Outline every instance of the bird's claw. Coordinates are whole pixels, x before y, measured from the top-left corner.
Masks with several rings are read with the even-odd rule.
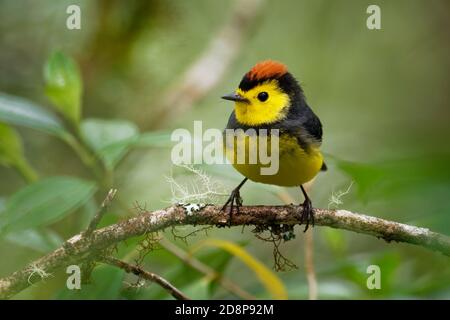
[[[302,205],[302,210],[300,220],[300,225],[304,223],[305,223],[305,227],[304,231],[305,233],[308,229],[310,224],[314,227],[315,220],[314,219],[314,209],[313,209],[311,201],[307,198]]]
[[[233,213],[234,208],[236,208],[236,213],[239,214],[239,208],[243,205],[243,201],[240,195],[239,189],[234,189],[231,193],[231,194],[227,201],[221,209],[221,211],[224,211],[228,204],[230,204],[229,215],[228,226],[231,226],[232,219]]]

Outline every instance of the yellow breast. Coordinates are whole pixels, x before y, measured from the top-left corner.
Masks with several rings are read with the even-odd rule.
[[[323,158],[318,148],[313,146],[309,147],[307,151],[303,150],[299,145],[296,138],[283,133],[279,138],[278,169],[275,174],[262,174],[261,169],[274,165],[263,161],[258,157],[256,163],[250,163],[250,156],[249,152],[255,152],[254,146],[261,146],[258,141],[260,138],[256,135],[247,135],[243,133],[239,135],[231,142],[226,143],[225,148],[226,155],[236,170],[251,180],[267,184],[271,184],[281,186],[298,186],[313,179],[315,175],[319,172],[323,162]],[[246,162],[237,163],[238,154],[238,145],[245,146],[245,152]],[[267,144],[268,154],[271,155],[271,145],[270,140]]]

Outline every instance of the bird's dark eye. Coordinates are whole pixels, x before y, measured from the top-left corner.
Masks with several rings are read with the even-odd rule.
[[[266,101],[267,100],[269,96],[267,92],[260,92],[257,97],[259,101],[260,100],[262,102]]]

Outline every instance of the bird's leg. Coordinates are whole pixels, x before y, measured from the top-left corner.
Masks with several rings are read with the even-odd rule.
[[[302,213],[300,219],[300,225],[305,222],[306,225],[304,231],[305,233],[308,229],[310,222],[313,227],[314,225],[314,210],[312,206],[312,203],[305,190],[301,184],[300,187],[305,199],[302,205]]]
[[[245,178],[231,193],[230,196],[227,201],[222,208],[221,211],[224,211],[227,205],[230,204],[229,217],[229,219],[228,224],[231,226],[233,211],[233,210],[236,206],[236,210],[239,215],[239,210],[240,206],[242,206],[243,202],[241,197],[240,196],[240,189],[248,179],[249,178]]]

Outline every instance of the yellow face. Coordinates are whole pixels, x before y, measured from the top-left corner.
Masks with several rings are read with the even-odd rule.
[[[253,126],[272,123],[282,119],[287,112],[290,101],[289,96],[280,89],[276,80],[271,80],[258,85],[248,91],[247,92],[237,88],[236,93],[249,101],[247,102],[241,102],[239,101],[235,103],[235,112],[237,120],[241,123],[246,125]]]

